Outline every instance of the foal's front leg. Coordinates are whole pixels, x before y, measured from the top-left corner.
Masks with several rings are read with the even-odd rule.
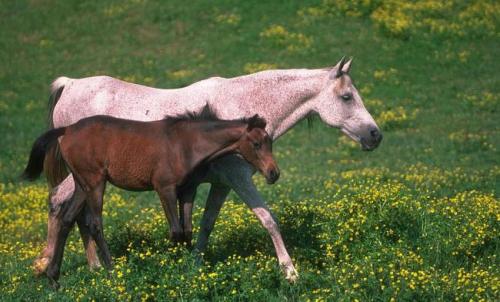
[[[177,206],[177,198],[176,189],[175,185],[168,185],[166,186],[158,186],[155,188],[160,198],[161,202],[163,208],[170,227],[170,239],[174,242],[182,242],[183,232],[179,220]]]

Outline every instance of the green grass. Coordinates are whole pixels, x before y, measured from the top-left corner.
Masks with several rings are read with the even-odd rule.
[[[491,34],[458,36],[430,33],[418,27],[401,38],[377,29],[378,20],[367,17],[346,17],[336,14],[304,17],[298,12],[307,7],[323,7],[329,1],[273,1],[266,3],[223,1],[148,1],[0,1],[0,127],[2,142],[0,149],[0,286],[5,300],[143,299],[216,300],[391,300],[497,300],[499,296],[499,168],[500,42],[497,25]],[[303,122],[276,142],[274,150],[283,175],[277,185],[267,186],[259,175],[254,179],[279,220],[286,244],[299,269],[300,281],[290,286],[281,276],[269,236],[233,192],[216,225],[203,266],[196,266],[194,257],[182,248],[172,248],[165,238],[168,227],[155,194],[135,194],[109,188],[105,204],[106,235],[117,267],[108,277],[104,271],[89,272],[76,231],[67,246],[58,293],[50,290],[45,279],[32,277],[30,264],[42,247],[46,233],[46,190],[43,180],[34,184],[19,182],[18,177],[24,167],[33,140],[46,129],[48,86],[56,76],[81,77],[104,74],[158,87],[179,87],[215,75],[229,77],[243,74],[250,63],[272,64],[280,68],[318,68],[334,65],[343,55],[356,57],[351,74],[367,106],[384,131],[384,141],[375,152],[365,153],[338,132],[316,121],[310,130]],[[195,210],[195,226],[199,223],[208,186],[201,186]],[[260,34],[279,25],[287,32],[268,36]]]

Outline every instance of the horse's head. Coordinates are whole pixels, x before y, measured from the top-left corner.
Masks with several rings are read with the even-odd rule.
[[[276,182],[280,176],[280,172],[272,154],[272,141],[271,139],[265,130],[266,124],[265,120],[257,115],[247,120],[248,125],[243,135],[239,141],[239,153],[263,175],[266,179],[268,184],[272,184]]]
[[[314,109],[319,115],[322,121],[331,126],[338,128],[352,139],[360,143],[364,150],[373,150],[378,146],[382,139],[381,131],[370,114],[366,109],[360,96],[349,75],[352,59],[347,61],[343,58],[330,70],[328,79],[325,86],[315,99]]]

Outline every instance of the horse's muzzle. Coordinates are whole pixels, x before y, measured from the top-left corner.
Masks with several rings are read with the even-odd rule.
[[[360,142],[362,146],[362,150],[367,151],[371,151],[377,148],[382,140],[383,136],[381,132],[377,128],[373,128],[369,133],[369,137],[367,138],[361,138]]]

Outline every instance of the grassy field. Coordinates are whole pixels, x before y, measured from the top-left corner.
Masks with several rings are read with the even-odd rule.
[[[400,1],[240,1],[171,1],[137,0],[115,1],[17,1],[0,1],[0,139],[0,287],[2,300],[143,300],[368,301],[449,301],[491,301],[500,299],[499,241],[500,111],[500,27],[496,18],[500,13],[500,5],[494,1],[421,1],[417,3]],[[30,265],[43,246],[46,233],[46,182],[26,183],[18,181],[32,142],[46,127],[48,85],[57,76],[81,77],[103,74],[158,87],[178,87],[215,75],[229,77],[270,68],[318,68],[334,65],[344,55],[355,57],[352,74],[369,110],[384,131],[384,141],[375,152],[366,153],[339,132],[316,121],[310,130],[303,122],[275,143],[275,153],[283,173],[277,185],[267,186],[260,175],[254,179],[279,220],[285,241],[299,271],[300,281],[292,286],[281,277],[270,238],[247,207],[233,194],[223,208],[201,267],[184,247],[171,247],[165,237],[168,227],[155,194],[132,194],[109,187],[105,203],[105,231],[117,267],[108,275],[103,271],[89,272],[76,230],[67,246],[59,291],[49,289],[47,279],[34,277]],[[195,226],[200,219],[208,186],[202,185],[196,201]]]

